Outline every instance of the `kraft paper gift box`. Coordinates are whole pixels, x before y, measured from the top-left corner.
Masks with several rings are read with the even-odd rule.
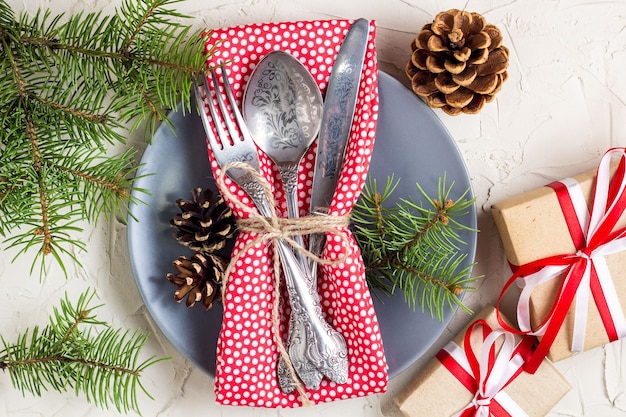
[[[583,281],[577,289],[577,293],[567,311],[553,340],[546,344],[548,358],[556,362],[572,355],[572,350],[584,351],[623,337],[625,333],[623,310],[622,306],[626,306],[626,252],[618,248],[623,245],[621,230],[626,224],[626,218],[623,214],[625,201],[623,196],[624,152],[623,148],[609,150],[597,169],[538,188],[497,203],[492,206],[493,217],[499,231],[507,259],[515,272],[534,264],[541,264],[544,260],[571,254],[569,261],[588,261],[577,256],[589,256],[592,250],[584,248],[585,232],[587,241],[591,240],[583,218],[591,209],[611,212],[603,217],[596,217],[607,223],[612,231],[607,240],[616,240],[617,250],[595,249],[596,256],[591,270],[602,269],[605,281],[604,288],[598,292],[598,283],[592,277],[591,282]],[[559,304],[563,302],[561,290],[566,282],[566,271],[536,286],[529,296],[530,325],[536,330]],[[577,302],[586,317],[586,323],[580,322],[578,341],[574,341],[577,331],[575,322]],[[619,166],[610,158],[616,154],[621,157]],[[608,314],[606,304],[605,298],[612,302],[612,310]],[[611,209],[603,209],[603,204],[614,204]],[[576,211],[577,207],[580,226],[576,226]],[[605,197],[598,194],[608,194],[608,203],[603,203]],[[601,185],[596,187],[596,175],[600,178]],[[605,310],[603,319],[600,309]],[[605,256],[602,252],[613,252]],[[581,293],[587,297],[579,298]],[[589,289],[595,286],[595,291]],[[607,234],[606,230],[600,232]]]
[[[406,417],[448,417],[456,415],[474,400],[475,394],[466,388],[460,381],[440,360],[441,353],[449,348],[449,344],[423,368],[407,387],[394,399]],[[570,389],[570,385],[550,362],[546,358],[535,374],[522,372],[502,390],[514,404],[504,413],[495,407],[489,407],[489,415],[493,417],[525,415],[532,417],[545,416],[553,407]],[[482,319],[494,330],[499,328],[496,312],[493,306],[487,305],[476,317]],[[464,341],[466,333],[471,327],[474,320],[451,341],[465,352]],[[480,345],[480,334],[476,330],[472,333],[473,345]],[[480,347],[475,349],[476,356],[480,358]],[[517,335],[509,334],[518,341],[522,338]],[[491,402],[500,399],[497,395]]]

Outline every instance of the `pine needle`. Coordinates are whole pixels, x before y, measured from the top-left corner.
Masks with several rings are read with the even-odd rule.
[[[104,409],[114,406],[118,412],[139,411],[138,396],[139,391],[152,398],[141,383],[140,377],[146,368],[164,359],[151,358],[140,360],[140,353],[148,336],[110,327],[106,322],[98,320],[94,312],[99,306],[91,306],[95,293],[89,290],[81,294],[74,304],[66,296],[60,302],[59,307],[55,307],[47,325],[42,328],[36,327],[18,335],[16,343],[10,343],[1,337],[0,368],[9,374],[12,385],[24,394],[29,393],[37,397],[49,390],[60,392],[74,390],[77,395],[83,394],[88,401]]]
[[[39,274],[45,275],[45,257],[52,256],[65,272],[64,260],[78,261],[72,253],[88,249],[77,237],[82,230],[79,224],[84,220],[94,224],[103,216],[125,218],[132,199],[130,192],[136,167],[136,153],[131,150],[112,156],[107,149],[112,144],[123,144],[127,136],[125,126],[130,125],[132,130],[146,126],[145,137],[150,137],[160,122],[167,121],[167,113],[178,105],[183,112],[191,110],[190,97],[193,74],[202,71],[207,57],[203,47],[204,37],[180,22],[186,18],[171,7],[178,0],[126,0],[114,16],[80,12],[70,16],[53,16],[49,10],[40,10],[31,16],[24,13],[16,16],[4,0],[0,0],[0,99],[0,233],[7,248],[17,248],[17,258],[34,254],[31,274],[39,263]]]
[[[359,200],[352,211],[352,217],[355,235],[363,256],[368,284],[378,297],[394,294],[396,290],[401,290],[408,305],[414,309],[419,306],[442,321],[445,309],[458,306],[467,311],[461,300],[460,294],[474,289],[471,285],[480,278],[471,275],[472,265],[463,266],[467,255],[462,251],[465,244],[460,237],[459,230],[472,230],[457,220],[467,213],[475,200],[466,198],[468,190],[453,202],[450,198],[453,185],[447,186],[445,175],[439,180],[436,198],[430,196],[417,184],[418,191],[428,204],[419,203],[409,198],[402,199],[395,207],[389,207],[386,203],[400,182],[390,175],[382,191],[378,190],[375,179],[367,183]]]

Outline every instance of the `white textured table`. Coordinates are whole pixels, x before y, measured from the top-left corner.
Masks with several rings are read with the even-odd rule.
[[[193,25],[208,28],[254,22],[322,18],[366,18],[378,20],[377,46],[381,68],[404,81],[402,68],[408,57],[408,44],[424,23],[430,22],[438,11],[463,7],[480,13],[501,29],[510,52],[509,79],[495,101],[486,106],[479,115],[450,117],[437,111],[459,146],[469,170],[477,199],[480,232],[475,273],[486,276],[479,290],[466,299],[473,309],[494,301],[509,271],[490,213],[490,204],[557,179],[592,169],[609,146],[626,146],[626,1],[543,0],[475,1],[425,0],[238,0],[186,0],[175,5],[182,13],[194,15]],[[387,394],[294,410],[270,410],[221,407],[214,403],[213,379],[193,367],[169,343],[152,324],[133,281],[127,250],[126,229],[122,223],[102,221],[96,228],[88,227],[82,238],[89,243],[89,252],[76,254],[86,267],[84,271],[70,269],[67,281],[54,267],[43,282],[28,276],[29,262],[11,263],[12,251],[0,251],[0,334],[11,342],[19,331],[46,323],[48,314],[66,291],[72,297],[93,286],[103,307],[99,311],[100,317],[118,326],[136,328],[152,334],[143,354],[173,357],[148,369],[143,380],[154,401],[140,396],[140,407],[145,416],[368,416],[395,415],[392,398],[416,373],[424,363],[420,361],[391,381]],[[626,343],[617,342],[556,364],[574,387],[548,416],[626,416]],[[0,416],[110,416],[118,413],[99,410],[73,394],[45,393],[42,398],[25,398],[10,385],[8,375],[0,373]],[[7,1],[17,11],[34,12],[37,7],[49,7],[55,12],[95,11],[112,12],[120,0]],[[448,328],[426,356],[430,357],[469,319],[460,315]],[[130,141],[135,146],[143,147],[140,131]]]

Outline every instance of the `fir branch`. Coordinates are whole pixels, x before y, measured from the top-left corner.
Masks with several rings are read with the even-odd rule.
[[[465,244],[459,237],[459,230],[470,230],[456,219],[467,213],[474,200],[465,198],[467,191],[454,202],[450,198],[453,185],[447,186],[445,176],[440,179],[436,198],[432,198],[416,183],[423,200],[429,203],[426,207],[410,198],[401,199],[395,207],[388,207],[387,202],[399,183],[393,176],[389,177],[382,191],[377,190],[376,180],[368,182],[352,213],[355,236],[361,249],[366,269],[366,276],[369,287],[383,294],[394,294],[396,290],[401,290],[407,303],[413,308],[419,305],[441,320],[446,306],[466,308],[459,297],[462,292],[474,290],[470,285],[479,278],[470,276],[473,265],[461,267],[466,257],[460,247]]]
[[[29,393],[36,396],[41,396],[43,391],[50,390],[64,392],[73,389],[77,395],[82,394],[91,402],[102,408],[108,408],[111,404],[120,412],[139,411],[137,394],[139,390],[151,398],[139,379],[146,368],[164,359],[151,358],[141,361],[139,356],[147,338],[145,335],[111,328],[108,324],[97,319],[94,312],[99,306],[91,306],[95,294],[92,290],[79,295],[75,304],[71,303],[67,296],[60,301],[60,306],[54,308],[48,325],[41,329],[37,327],[18,336],[16,343],[9,343],[2,337],[2,349],[0,353],[0,369],[8,373],[13,386],[24,394]]]
[[[189,18],[170,8],[179,0],[126,0],[116,14],[107,17],[99,13],[79,13],[69,16],[53,16],[49,10],[40,10],[32,16],[23,13],[16,17],[5,0],[0,0],[0,69],[6,76],[0,79],[0,214],[0,233],[5,239],[5,246],[18,248],[16,258],[36,250],[31,271],[41,261],[40,274],[46,274],[44,259],[51,255],[65,272],[64,258],[77,262],[72,249],[85,250],[85,244],[73,237],[82,230],[78,225],[83,219],[94,224],[100,216],[124,218],[131,199],[130,191],[136,166],[135,153],[131,150],[108,156],[107,147],[125,142],[125,125],[131,130],[146,126],[145,137],[150,137],[160,122],[167,122],[166,113],[180,104],[182,112],[191,110],[190,94],[194,74],[203,70],[208,52],[203,51],[204,36],[178,21]]]

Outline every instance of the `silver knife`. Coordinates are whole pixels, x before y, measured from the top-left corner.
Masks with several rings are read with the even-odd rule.
[[[311,196],[310,209],[311,214],[327,214],[329,209],[343,164],[344,156],[350,134],[367,46],[369,36],[370,22],[365,19],[358,19],[351,26],[341,46],[331,73],[325,96],[320,132],[318,137],[317,152]],[[317,256],[321,254],[325,240],[324,234],[312,234],[309,239],[309,250]],[[311,267],[315,277],[316,264],[312,263]]]

